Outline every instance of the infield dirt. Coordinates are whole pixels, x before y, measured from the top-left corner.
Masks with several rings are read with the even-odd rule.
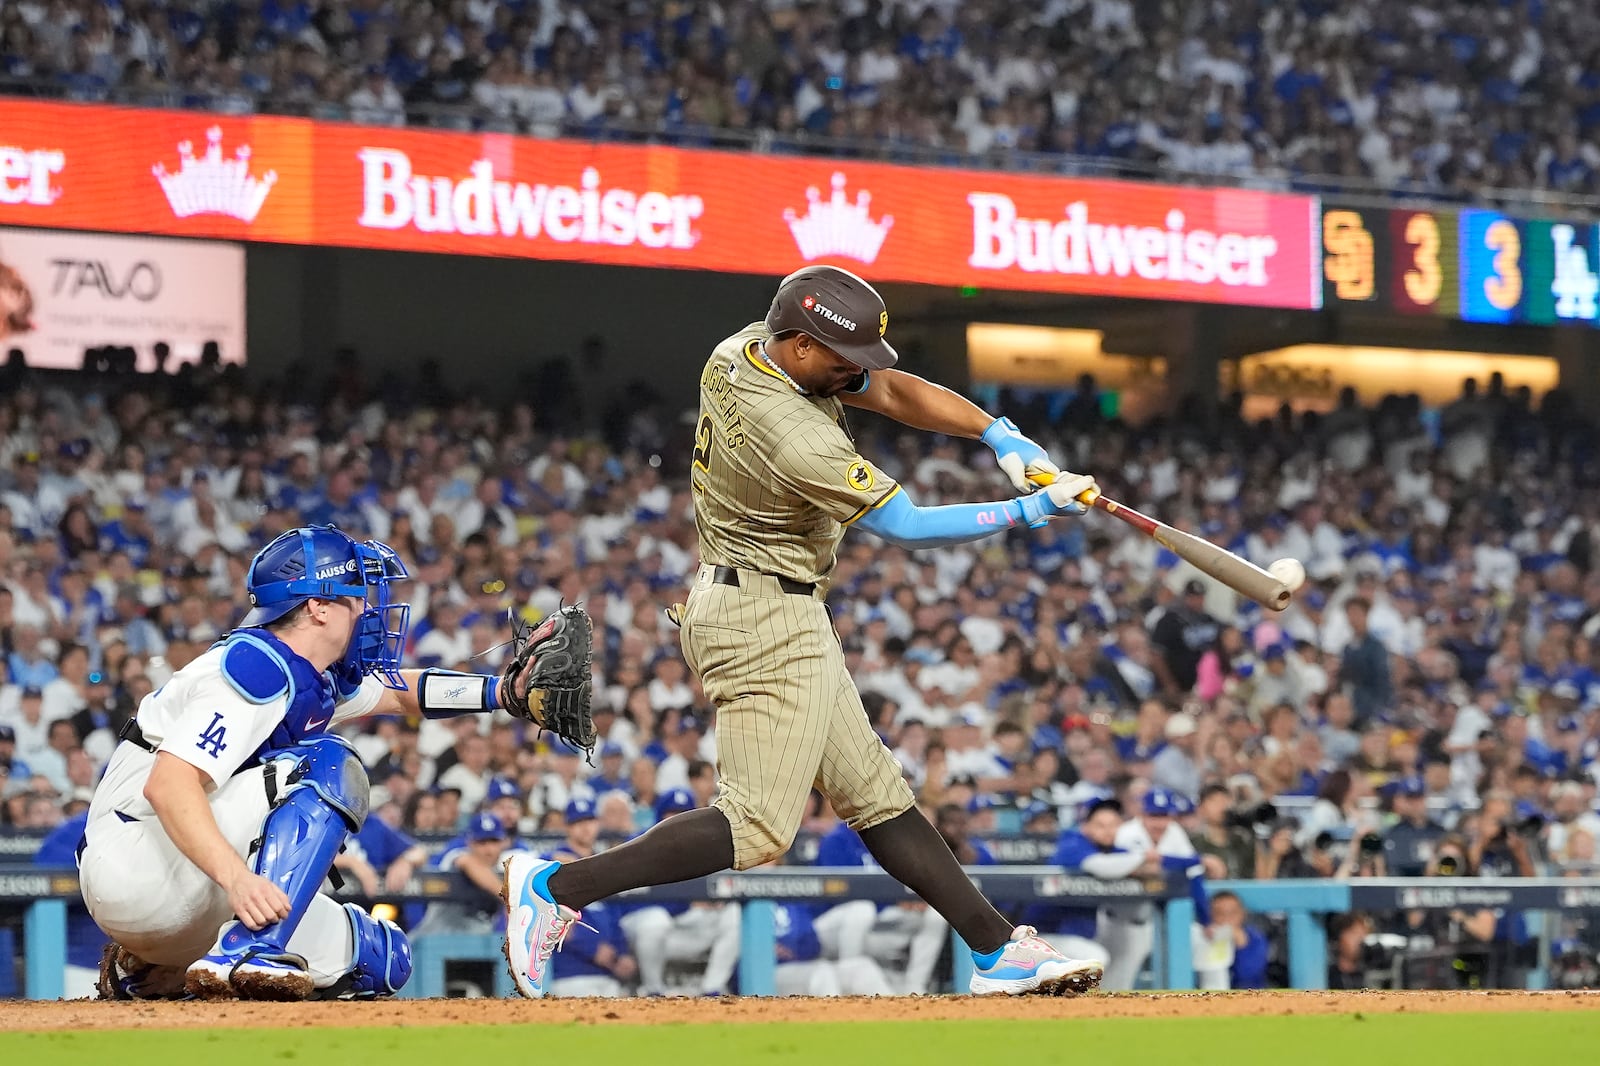
[[[782,1022],[1106,1019],[1115,1018],[1256,1017],[1295,1015],[1600,1011],[1600,991],[1564,992],[1306,992],[1098,994],[1077,998],[978,998],[963,996],[816,999],[729,997],[710,999],[395,1000],[367,1003],[260,1003],[226,1002],[147,1003],[80,1001],[20,1002],[0,1006],[0,1031],[78,1031],[95,1029],[381,1027],[532,1024],[653,1025]]]

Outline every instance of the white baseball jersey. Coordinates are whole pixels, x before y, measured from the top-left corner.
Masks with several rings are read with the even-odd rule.
[[[213,647],[174,675],[167,684],[143,699],[136,716],[146,741],[205,772],[212,782],[207,790],[213,792],[238,772],[284,721],[289,707],[288,692],[258,705],[243,697],[222,674],[223,646]],[[155,817],[142,792],[154,759],[132,744],[119,745],[95,794],[90,821],[103,809],[114,809],[136,817]],[[374,711],[384,691],[378,679],[367,677],[351,697],[337,704],[329,722],[304,722],[306,732],[323,730]]]

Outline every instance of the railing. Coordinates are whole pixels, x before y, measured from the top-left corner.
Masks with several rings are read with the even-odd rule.
[[[208,111],[233,115],[270,114],[372,125],[404,125],[447,130],[659,144],[710,149],[816,156],[911,165],[1009,170],[1071,176],[1288,191],[1332,197],[1356,206],[1485,206],[1540,215],[1589,219],[1600,217],[1600,197],[1534,189],[1481,188],[1469,193],[1408,181],[1385,187],[1368,179],[1304,173],[1280,178],[1245,172],[1195,172],[1159,163],[1003,148],[976,155],[957,147],[929,146],[908,141],[835,138],[808,133],[630,121],[532,123],[517,116],[497,116],[476,105],[410,104],[399,112],[352,109],[339,104],[280,101],[244,93],[211,95],[180,89],[83,91],[28,79],[0,78],[0,95]]]
[[[1489,907],[1528,912],[1600,911],[1600,879],[1390,879],[1216,882],[1212,891],[1231,890],[1253,913],[1285,915],[1290,986],[1303,989],[1326,988],[1328,956],[1325,916],[1353,911],[1450,910],[1462,907]],[[634,892],[621,897],[630,903],[685,900],[740,901],[743,905],[739,993],[770,996],[775,989],[774,902],[826,903],[851,899],[897,902],[913,898],[908,890],[881,872],[850,868],[792,867],[718,875]],[[1162,933],[1155,958],[1155,984],[1172,990],[1195,987],[1189,932],[1195,916],[1193,904],[1179,878],[1150,882],[1134,879],[1105,881],[1047,866],[1005,867],[970,867],[968,873],[989,898],[1003,904],[1047,900],[1091,906],[1107,902],[1148,902],[1163,908]],[[0,905],[24,908],[25,995],[31,999],[53,999],[62,996],[68,901],[78,898],[75,870],[0,864]],[[416,973],[403,995],[423,998],[444,995],[444,962],[453,959],[499,959],[500,936],[445,936],[416,939]],[[391,902],[433,902],[457,897],[462,882],[448,874],[424,873]],[[970,955],[954,933],[954,988],[964,989],[970,974]],[[1529,987],[1543,987],[1540,971],[1529,978]],[[1548,943],[1541,940],[1541,961]]]

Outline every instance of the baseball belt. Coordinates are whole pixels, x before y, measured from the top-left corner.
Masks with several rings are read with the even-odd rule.
[[[805,583],[777,575],[763,574],[776,580],[784,593],[812,597],[817,586],[813,583]],[[734,568],[722,565],[718,565],[713,568],[712,581],[719,584],[737,588],[741,587],[739,572]]]

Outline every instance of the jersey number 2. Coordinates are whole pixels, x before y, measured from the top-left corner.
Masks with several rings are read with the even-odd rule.
[[[694,466],[709,473],[713,435],[713,420],[711,414],[704,414],[697,425],[692,461]]]

